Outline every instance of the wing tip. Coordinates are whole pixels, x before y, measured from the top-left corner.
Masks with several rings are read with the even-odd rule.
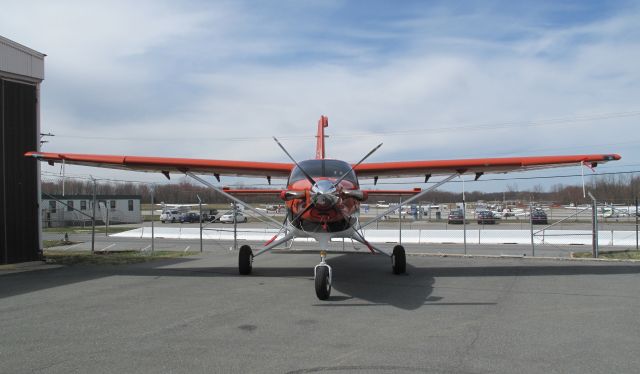
[[[608,154],[603,156],[604,160],[605,161],[609,161],[620,160],[621,158],[622,157],[618,154]]]

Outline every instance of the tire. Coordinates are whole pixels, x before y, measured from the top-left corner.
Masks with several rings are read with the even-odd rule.
[[[406,256],[405,252],[404,247],[400,245],[396,245],[393,250],[392,259],[392,268],[394,274],[404,274],[406,271]]]
[[[246,245],[242,245],[240,249],[238,258],[239,260],[238,264],[239,270],[240,275],[246,275],[250,274],[252,270],[253,254],[250,246]]]
[[[331,285],[329,281],[329,268],[326,266],[319,266],[316,268],[315,283],[315,289],[318,299],[322,300],[326,300],[329,298],[331,291]]]

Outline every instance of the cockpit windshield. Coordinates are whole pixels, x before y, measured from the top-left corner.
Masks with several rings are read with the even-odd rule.
[[[350,165],[344,161],[334,160],[315,159],[313,160],[306,160],[298,163],[312,178],[321,177],[326,177],[334,179],[338,179],[344,174],[348,172],[347,176],[344,179],[357,185],[357,180],[355,174],[351,169]],[[296,166],[291,173],[289,180],[289,184],[297,181],[306,179],[301,170]]]

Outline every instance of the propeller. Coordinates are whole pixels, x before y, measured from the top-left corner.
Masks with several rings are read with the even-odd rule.
[[[315,206],[313,205],[315,204],[311,203],[308,205],[303,209],[292,219],[291,224],[294,225],[295,225],[298,220],[308,211]]]
[[[311,182],[312,186],[316,184],[316,181],[305,171],[289,153],[284,147],[278,140],[276,137],[272,137],[278,145],[289,158],[300,170],[302,172],[309,182]]]
[[[308,205],[294,216],[290,224],[296,224],[304,214],[313,208],[317,207],[322,210],[326,210],[336,206],[340,198],[338,191],[339,184],[358,166],[382,146],[382,142],[363,157],[359,162],[354,165],[334,182],[323,179],[316,181],[307,173],[278,140],[275,136],[274,140],[282,150],[301,172],[311,184],[311,200]],[[303,197],[298,191],[287,191],[280,196],[285,200],[299,199]],[[352,191],[344,191],[343,194],[346,197],[354,198],[361,201],[365,195],[360,191],[354,190]]]
[[[333,183],[334,187],[337,187],[341,181],[345,178],[359,165],[363,162],[376,151],[381,147],[383,143],[381,143],[374,148],[357,163],[351,167],[351,169],[347,172],[342,175],[337,181]]]

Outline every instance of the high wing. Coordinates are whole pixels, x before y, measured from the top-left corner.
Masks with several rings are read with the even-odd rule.
[[[442,175],[449,175],[455,173],[466,173],[480,175],[486,173],[503,173],[584,164],[593,168],[601,163],[621,159],[618,154],[589,154],[583,155],[544,156],[443,160],[407,161],[368,163],[357,165],[354,170],[359,177],[366,178],[384,177],[391,178]],[[160,172],[168,176],[169,172],[189,172],[206,174],[256,177],[261,176],[272,178],[287,178],[294,167],[294,163],[283,163],[177,158],[132,156],[81,154],[61,153],[26,152],[25,156],[53,163],[61,163],[149,172]]]
[[[620,156],[616,154],[592,154],[586,155],[546,156],[524,157],[492,158],[447,160],[390,162],[370,163],[362,163],[354,169],[357,175],[362,178],[371,178],[382,177],[391,178],[424,176],[439,175],[448,175],[456,173],[474,173],[478,176],[487,173],[504,173],[584,164],[591,167],[608,161],[619,160]]]
[[[223,160],[155,157],[129,156],[83,154],[58,153],[27,152],[25,156],[49,162],[49,164],[60,163],[119,169],[153,172],[160,172],[168,176],[170,172],[178,172],[182,173],[189,172],[204,174],[239,176],[284,178],[288,177],[294,165],[290,163],[279,163]]]

